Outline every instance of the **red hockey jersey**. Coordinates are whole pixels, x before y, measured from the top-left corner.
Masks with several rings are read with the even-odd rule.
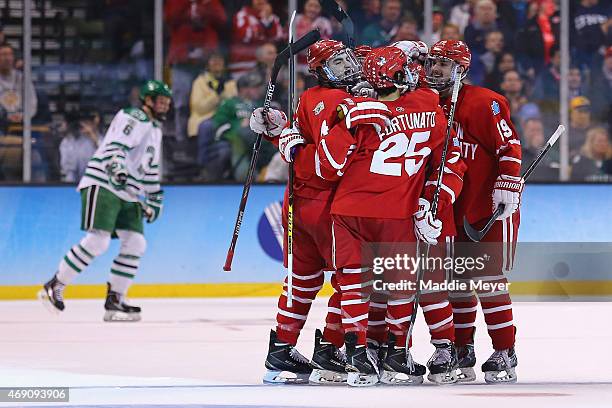
[[[378,132],[372,125],[360,125],[352,134],[341,121],[320,142],[317,151],[318,174],[329,180],[340,178],[332,206],[332,214],[389,219],[405,219],[412,216],[417,209],[418,200],[424,189],[426,167],[430,161],[434,168],[439,168],[446,128],[446,121],[442,109],[438,106],[439,100],[438,94],[428,89],[421,89],[404,95],[394,101],[377,102],[385,104],[392,114],[390,126]],[[453,158],[453,169],[446,173],[443,180],[445,187],[441,195],[440,211],[450,204],[461,190],[462,163],[456,145],[450,142],[448,158]],[[431,200],[434,190],[429,188],[426,195]],[[432,171],[432,180],[436,179],[437,173]],[[365,102],[353,98],[359,103]]]
[[[463,189],[454,206],[455,222],[461,226],[465,215],[471,224],[488,217],[492,214],[492,195],[494,182],[499,175],[520,176],[521,160],[521,146],[519,137],[510,118],[510,112],[507,100],[502,96],[485,88],[464,84],[460,90],[454,120],[454,125],[460,144],[462,156],[467,166],[464,177]],[[447,113],[450,106],[450,97],[448,100],[442,101],[442,105]]]
[[[299,148],[294,156],[294,195],[302,197],[316,199],[328,199],[333,192],[336,182],[332,180],[326,180],[316,175],[319,171],[315,158],[319,142],[339,120],[336,108],[344,99],[351,96],[346,90],[316,86],[305,91],[300,97],[294,118],[294,124],[306,141],[306,145]]]

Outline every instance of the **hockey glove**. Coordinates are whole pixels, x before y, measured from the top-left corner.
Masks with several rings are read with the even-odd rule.
[[[365,97],[375,99],[377,98],[377,93],[373,87],[369,82],[365,81],[360,81],[350,89],[350,93],[355,96]]]
[[[493,205],[492,210],[495,211],[500,205],[504,205],[504,210],[497,220],[503,220],[511,216],[515,212],[517,211],[520,205],[520,197],[524,183],[524,181],[521,177],[517,177],[504,175],[500,175],[496,180],[492,196]]]
[[[423,198],[419,198],[419,209],[415,212],[413,217],[415,234],[417,238],[431,245],[437,244],[437,239],[440,235],[442,230],[442,223],[439,219],[434,219],[433,215],[430,210],[430,202]]]
[[[391,112],[384,103],[376,101],[366,101],[356,102],[349,98],[346,98],[337,108],[339,118],[344,120],[347,129],[351,129],[359,125],[364,125],[369,124],[374,126],[378,132],[390,125]]]
[[[285,128],[280,135],[279,142],[279,150],[282,157],[288,163],[292,161],[292,150],[297,146],[305,144],[305,140],[299,132],[299,130],[295,126],[290,128]]]
[[[109,179],[110,184],[117,190],[121,190],[125,189],[128,177],[128,173],[124,161],[120,157],[115,155],[111,159],[106,168]]]
[[[287,122],[287,118],[284,112],[274,109],[270,109],[267,116],[267,120],[264,119],[263,114],[263,107],[259,107],[254,110],[250,118],[250,123],[249,121],[250,129],[255,133],[271,137],[278,137],[281,133]]]
[[[148,193],[145,202],[147,206],[147,210],[145,210],[145,216],[148,223],[154,222],[161,214],[163,206],[163,189],[153,193]]]

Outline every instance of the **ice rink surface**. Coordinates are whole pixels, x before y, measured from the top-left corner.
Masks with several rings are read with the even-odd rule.
[[[612,407],[612,324],[612,303],[515,303],[515,322],[518,328],[517,346],[519,383],[505,386],[484,385],[481,372],[477,383],[439,387],[429,383],[415,387],[375,387],[359,389],[329,386],[268,386],[261,383],[269,331],[274,324],[276,300],[271,298],[249,299],[137,299],[132,302],[143,306],[143,321],[136,323],[106,323],[102,322],[103,300],[67,300],[67,311],[59,317],[49,314],[37,301],[0,301],[0,387],[55,386],[71,387],[69,404],[63,403],[54,406],[177,407],[453,407],[519,408]],[[311,356],[314,331],[324,320],[326,299],[318,299],[300,339],[299,349],[306,356]],[[419,314],[415,334],[414,356],[417,361],[425,363],[433,351],[424,322]],[[480,315],[475,343],[479,366],[493,352]],[[5,404],[0,406],[50,406],[55,404]]]

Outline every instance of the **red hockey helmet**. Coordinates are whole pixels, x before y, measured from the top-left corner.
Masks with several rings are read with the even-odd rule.
[[[457,67],[463,67],[458,80],[462,80],[466,76],[470,66],[471,60],[471,53],[468,47],[463,41],[455,40],[441,40],[434,44],[431,48],[425,64],[426,72],[426,80],[430,87],[440,90],[448,89],[454,83],[455,79],[454,73]],[[434,66],[438,60],[445,67],[440,67],[437,72],[433,72]]]
[[[373,49],[371,46],[367,45],[360,45],[355,48],[354,53],[356,57],[362,66],[365,59],[365,58]]]
[[[401,89],[405,89],[415,87],[418,78],[413,75],[408,68],[408,62],[404,53],[401,49],[390,46],[386,46],[375,49],[367,55],[363,65],[363,73],[367,81],[376,89],[383,89],[395,87]]]
[[[360,65],[352,50],[346,47],[341,42],[333,40],[320,40],[310,46],[307,52],[307,62],[309,67],[309,71],[317,76],[321,82],[328,86],[339,87],[353,84],[360,78],[361,70]]]

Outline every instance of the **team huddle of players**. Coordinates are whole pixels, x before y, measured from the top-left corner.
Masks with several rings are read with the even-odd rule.
[[[347,383],[352,386],[369,386],[379,383],[404,385],[421,384],[428,368],[430,381],[443,384],[475,380],[474,334],[477,307],[479,299],[495,353],[481,366],[488,383],[516,382],[515,330],[509,293],[504,290],[489,292],[423,293],[419,300],[435,350],[426,367],[412,360],[408,334],[416,293],[373,291],[373,270],[362,259],[363,243],[422,243],[430,245],[469,241],[461,225],[465,217],[472,225],[481,226],[499,205],[505,209],[483,241],[500,243],[497,261],[488,264],[483,280],[498,283],[507,282],[503,272],[511,269],[518,229],[520,196],[523,184],[520,174],[521,145],[512,123],[506,99],[490,90],[460,83],[450,142],[445,144],[453,84],[465,78],[472,58],[468,48],[462,41],[440,41],[428,49],[424,43],[407,41],[375,49],[363,46],[351,50],[335,40],[320,40],[307,50],[308,69],[318,78],[319,85],[306,90],[299,99],[293,123],[289,126],[284,112],[273,110],[264,119],[262,107],[253,111],[250,128],[277,145],[285,161],[294,163],[294,200],[292,306],[287,305],[287,279],[278,302],[277,327],[271,331],[264,383]],[[316,329],[314,354],[310,362],[294,348],[312,303],[324,282],[324,271],[332,271],[333,294],[330,298],[324,331]],[[435,194],[439,172],[443,172],[439,196]],[[287,225],[287,194],[283,208],[283,224]]]

